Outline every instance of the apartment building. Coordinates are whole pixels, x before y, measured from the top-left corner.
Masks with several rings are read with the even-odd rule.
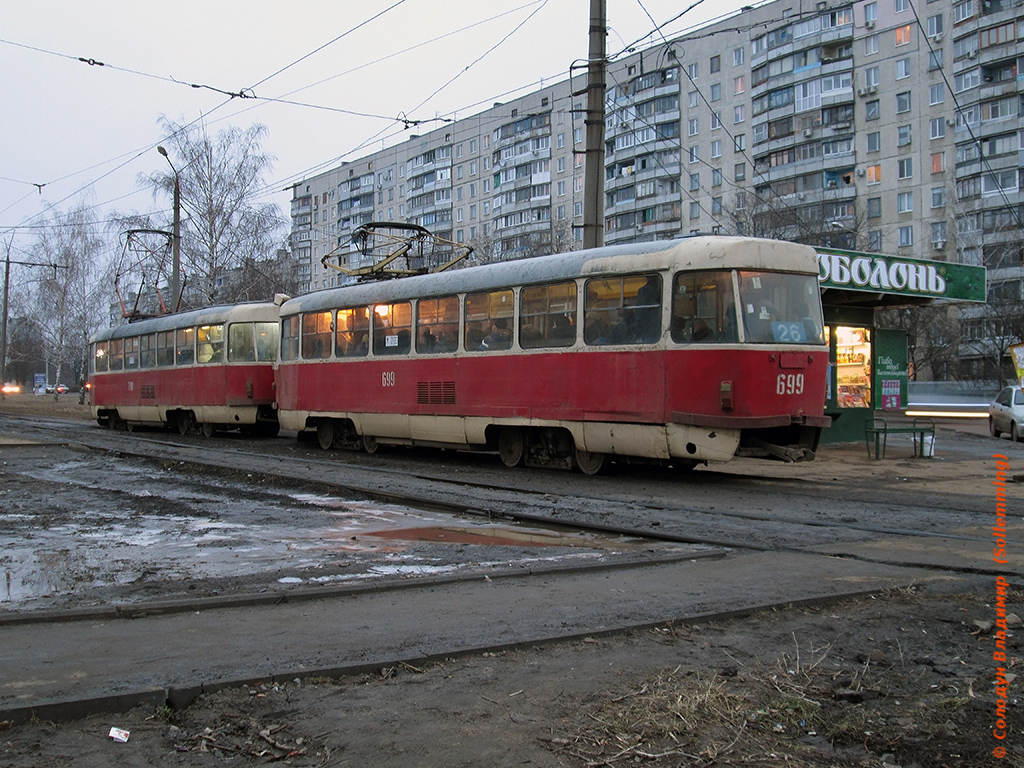
[[[866,2],[774,0],[610,62],[607,69],[604,221],[606,244],[675,237],[694,232],[778,237],[823,246],[987,266],[992,295],[1024,304],[1024,170],[1024,131],[1021,126],[1024,49],[1024,0],[873,0]],[[333,253],[353,264],[360,260],[348,243],[352,228],[373,219],[412,222],[476,247],[481,259],[509,259],[580,247],[583,198],[583,97],[583,76],[576,82],[559,83],[365,156],[296,185],[292,208],[292,247],[297,256],[310,259],[309,290],[327,288],[339,279],[319,266],[322,256]],[[988,308],[978,307],[974,334],[985,337]]]

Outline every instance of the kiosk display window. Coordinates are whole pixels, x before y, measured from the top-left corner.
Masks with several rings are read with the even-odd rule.
[[[870,329],[838,326],[835,328],[836,338],[836,371],[837,403],[840,408],[871,408],[870,384],[871,380],[871,333]]]

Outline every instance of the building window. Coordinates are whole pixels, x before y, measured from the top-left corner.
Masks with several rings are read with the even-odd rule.
[[[712,215],[720,215],[722,212],[722,197],[712,197]]]
[[[944,83],[937,83],[931,85],[929,88],[929,101],[930,105],[935,105],[944,103],[945,99],[945,87]]]
[[[722,156],[722,144],[721,140],[715,140],[711,142],[711,158],[718,158]]]
[[[909,91],[905,92],[897,93],[896,97],[897,103],[897,113],[907,112],[911,110],[911,93]]]
[[[697,135],[699,132],[699,118],[690,118],[688,122],[688,135],[691,136]]]
[[[699,149],[696,145],[688,148],[688,158],[690,163],[694,163],[699,162]]]
[[[733,50],[733,65],[737,66],[741,65],[745,63],[745,48],[738,48]]]
[[[903,192],[897,194],[897,207],[898,213],[907,213],[913,211],[913,192],[911,191]]]
[[[866,167],[866,172],[867,184],[877,184],[881,183],[882,175],[880,163]]]
[[[904,79],[910,77],[911,73],[910,59],[907,58],[896,60],[896,79]]]
[[[864,51],[865,55],[870,55],[877,54],[879,50],[879,46],[878,35],[871,35],[864,38]]]
[[[734,79],[734,94],[740,94],[745,92],[745,76],[740,76],[735,78]]]
[[[698,79],[698,74],[699,70],[698,65],[695,61],[687,66],[687,72],[689,79],[694,80]]]
[[[700,187],[699,173],[689,173],[689,187],[690,191],[698,191]]]
[[[864,5],[865,22],[877,22],[878,12],[877,2],[871,2]]]
[[[909,10],[910,6],[909,0],[894,0],[894,9],[896,13],[900,13]]]
[[[944,118],[932,118],[930,121],[930,139],[934,140],[944,138],[945,136],[945,131],[946,127]]]
[[[944,245],[947,239],[947,225],[945,221],[931,223],[931,241],[938,245],[940,243]]]
[[[876,218],[881,217],[882,213],[881,201],[881,197],[867,198],[867,218]]]
[[[931,208],[941,208],[945,207],[945,187],[936,187],[931,189]]]
[[[878,66],[873,66],[865,69],[864,72],[864,78],[865,86],[869,87],[873,86],[877,87],[880,82]]]
[[[745,121],[745,105],[736,105],[734,108],[734,124],[741,123]]]
[[[721,85],[722,84],[716,83],[711,85],[710,92],[710,101],[714,102],[720,100],[722,96]]]
[[[746,147],[746,138],[745,134],[737,134],[734,138],[734,151],[739,152],[745,151]]]
[[[693,91],[688,94],[688,106],[691,108],[696,108],[699,104],[699,94],[697,91]]]
[[[868,232],[868,250],[877,253],[882,251],[882,234],[881,230],[872,230]]]
[[[865,120],[876,120],[880,118],[880,102],[876,99],[865,103]]]
[[[746,163],[736,163],[734,167],[734,181],[738,182],[745,180],[746,176]]]
[[[895,43],[897,47],[910,44],[911,40],[911,25],[908,24],[895,28]]]
[[[712,186],[714,187],[722,185],[723,181],[723,175],[721,169],[714,168],[716,169],[712,169]]]
[[[880,136],[880,132],[876,131],[867,134],[867,152],[877,152],[881,150]]]
[[[689,208],[689,218],[692,220],[699,219],[700,215],[700,204],[696,201],[691,201]]]
[[[897,146],[905,146],[911,144],[912,138],[912,125],[902,125],[897,128],[898,133],[897,142]]]
[[[903,158],[898,161],[898,179],[908,179],[913,177],[913,162],[912,158]]]
[[[914,241],[913,226],[911,225],[899,227],[899,247],[907,247],[912,246]]]
[[[714,112],[711,116],[711,123],[710,128],[713,130],[721,127],[721,112]]]
[[[710,72],[715,73],[719,72],[721,68],[721,57],[717,55],[710,58]]]

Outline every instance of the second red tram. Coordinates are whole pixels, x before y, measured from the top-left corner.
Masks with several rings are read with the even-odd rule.
[[[276,435],[279,430],[275,406],[274,365],[279,345],[279,302],[261,302],[209,308],[154,318],[106,329],[91,338],[91,399],[94,416],[101,425],[131,429],[138,425],[159,425],[175,428],[182,434],[197,430],[210,437],[217,430],[239,429],[261,435]]]
[[[813,458],[823,426],[828,353],[823,335],[817,259],[812,248],[780,241],[719,236],[602,248],[333,289],[289,300],[281,306],[281,353],[277,371],[277,401],[282,428],[316,431],[321,445],[363,446],[372,452],[382,444],[497,450],[504,463],[576,467],[587,473],[599,472],[609,457],[632,457],[691,467],[700,462],[727,461],[737,455]]]

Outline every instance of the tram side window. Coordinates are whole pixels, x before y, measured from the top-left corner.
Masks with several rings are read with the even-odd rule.
[[[661,336],[662,279],[657,273],[616,278],[591,279],[586,284],[584,338],[588,345],[628,344],[655,343]]]
[[[181,328],[176,330],[176,365],[191,365],[194,361],[194,352],[195,328]]]
[[[280,327],[277,322],[255,322],[256,343],[256,359],[259,361],[272,361],[276,360],[279,341]]]
[[[465,349],[485,351],[507,350],[512,347],[513,335],[514,296],[511,289],[486,293],[468,294],[466,298],[465,311]]]
[[[418,353],[435,354],[451,352],[457,349],[458,339],[459,300],[456,296],[439,298],[422,299],[417,302],[417,320],[416,349]]]
[[[97,342],[94,346],[93,361],[93,371],[99,373],[108,371],[108,341]]]
[[[204,325],[196,329],[196,361],[201,364],[224,363],[224,325]]]
[[[281,325],[281,359],[285,361],[298,359],[299,355],[300,321],[301,319],[297,314],[283,319]]]
[[[393,304],[378,304],[373,307],[373,355],[380,356],[404,355],[409,353],[411,347],[412,319],[411,302],[400,302]]]
[[[174,365],[175,357],[174,339],[175,335],[175,331],[161,331],[157,333],[157,365],[160,367],[169,367]]]
[[[113,339],[109,341],[108,353],[109,361],[109,371],[118,371],[123,370],[123,339]]]
[[[671,337],[674,342],[682,344],[701,343],[738,343],[738,336],[732,276],[731,271],[679,272],[674,279],[672,300]]]
[[[124,346],[123,350],[124,358],[124,369],[135,369],[139,367],[139,350],[140,344],[139,337],[129,337],[124,340]]]
[[[560,283],[523,288],[520,297],[520,345],[523,349],[570,346],[576,341],[577,286],[575,282]]]
[[[333,328],[333,314],[330,310],[325,312],[307,313],[302,316],[301,335],[301,342],[302,358],[307,360],[328,358],[331,354],[331,339]]]
[[[144,369],[153,368],[156,363],[156,334],[154,333],[140,337],[140,366]]]
[[[754,343],[783,343],[817,345],[824,345],[820,291],[816,276],[768,272],[740,271],[739,276],[739,286],[742,318],[745,340]]]
[[[364,357],[368,354],[369,342],[369,316],[366,307],[340,309],[337,313],[337,326],[335,342],[335,354],[339,357]]]

